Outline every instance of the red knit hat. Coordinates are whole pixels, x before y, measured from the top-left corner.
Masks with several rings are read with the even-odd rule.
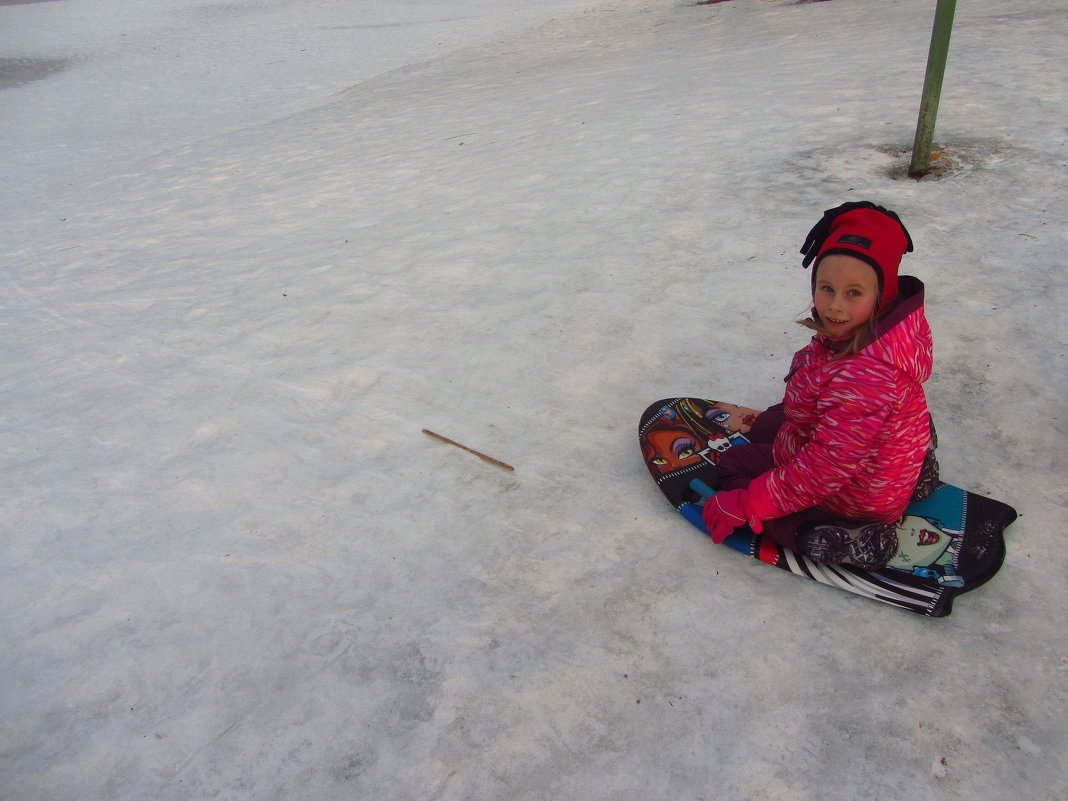
[[[880,309],[885,310],[896,297],[898,289],[898,271],[902,255],[913,250],[911,237],[895,213],[866,201],[845,204],[825,212],[822,220],[811,230],[801,251],[805,256],[803,263],[805,267],[814,262],[812,283],[814,287],[816,268],[823,257],[834,253],[849,255],[865,261],[876,271],[881,291]]]

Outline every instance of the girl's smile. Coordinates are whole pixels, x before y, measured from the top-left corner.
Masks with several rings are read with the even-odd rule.
[[[829,254],[821,260],[817,268],[813,302],[819,318],[830,335],[836,339],[847,337],[873,317],[879,296],[878,280],[874,269],[862,260],[845,254]]]

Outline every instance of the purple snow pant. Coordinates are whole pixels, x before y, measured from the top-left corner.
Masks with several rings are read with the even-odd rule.
[[[785,418],[782,403],[767,409],[757,417],[746,436],[750,443],[734,445],[725,451],[717,464],[717,490],[745,489],[753,479],[775,467],[772,448],[775,437]],[[839,517],[817,507],[811,507],[779,518],[764,521],[763,533],[783,547],[797,552],[797,537],[798,529],[812,523],[831,523],[848,527],[857,525],[857,521]]]

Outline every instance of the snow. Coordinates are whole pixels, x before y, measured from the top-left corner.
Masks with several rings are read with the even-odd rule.
[[[3,146],[0,425],[0,634],[0,797],[15,799],[649,799],[1064,798],[1068,661],[1064,656],[1066,318],[1066,1],[959,4],[935,138],[951,165],[938,180],[905,179],[935,4],[742,0],[701,6],[665,0],[207,2],[0,2],[0,142]],[[929,396],[939,430],[943,477],[1016,506],[1005,568],[943,620],[927,620],[776,571],[709,544],[673,513],[649,479],[634,442],[638,414],[655,399],[689,393],[762,406],[778,401],[789,356],[807,336],[792,320],[805,309],[807,279],[796,250],[824,208],[868,198],[899,211],[917,243],[905,270],[924,279],[937,352]],[[420,433],[424,426],[516,466],[508,472]]]

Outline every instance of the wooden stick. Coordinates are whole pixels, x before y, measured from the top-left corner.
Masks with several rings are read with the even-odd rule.
[[[427,429],[423,428],[422,433],[454,446],[474,455],[485,461],[510,471],[515,471],[514,467],[504,462],[461,444]]]

